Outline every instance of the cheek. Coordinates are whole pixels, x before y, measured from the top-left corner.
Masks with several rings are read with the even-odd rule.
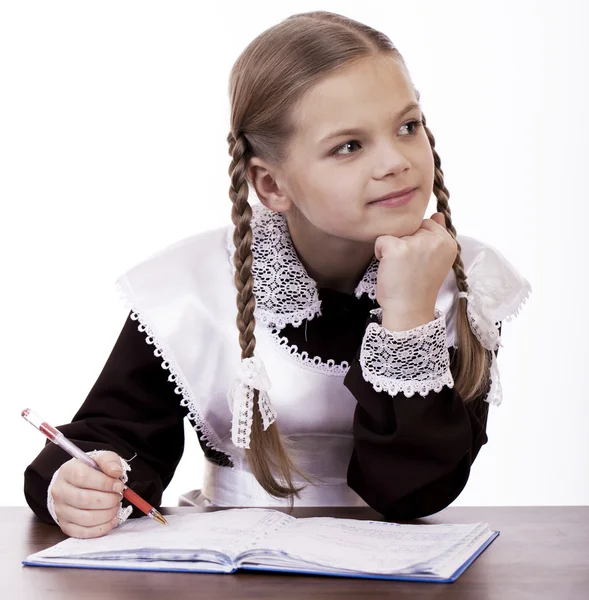
[[[429,142],[426,136],[424,135],[423,145],[417,158],[420,172],[424,178],[425,181],[431,181],[433,184],[434,172],[434,159],[432,150]]]
[[[315,171],[308,171],[298,187],[298,197],[301,203],[314,212],[323,212],[336,210],[344,210],[349,203],[350,199],[357,198],[359,186],[356,180],[349,171],[324,169]]]

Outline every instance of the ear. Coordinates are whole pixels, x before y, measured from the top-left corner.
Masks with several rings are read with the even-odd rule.
[[[257,157],[252,157],[249,162],[247,170],[248,177],[261,203],[271,210],[278,212],[283,212],[289,209],[292,203],[283,184],[280,179],[278,170],[261,159]]]

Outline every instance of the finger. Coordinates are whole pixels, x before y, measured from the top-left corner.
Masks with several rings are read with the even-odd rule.
[[[378,237],[375,242],[375,248],[374,252],[377,259],[382,260],[383,255],[386,254],[389,249],[396,248],[402,249],[405,248],[405,243],[400,243],[401,238],[396,237],[391,235],[384,235]]]
[[[437,220],[429,219],[424,219],[421,225],[420,229],[429,231],[445,239],[450,235],[445,226],[438,223]]]
[[[69,522],[64,522],[60,521],[60,528],[65,534],[71,537],[85,539],[99,537],[105,535],[111,531],[119,523],[114,520],[110,522],[93,527],[85,527]]]
[[[119,478],[122,474],[121,458],[115,453],[111,451],[102,451],[94,456],[94,459],[104,473],[112,477]]]
[[[447,229],[446,224],[446,222],[444,214],[440,212],[437,212],[431,215],[430,219]]]
[[[65,504],[61,504],[56,512],[58,518],[60,523],[67,522],[79,525],[85,527],[95,527],[101,525],[108,524],[116,518],[118,510],[118,506],[107,509],[91,510],[83,510]]]
[[[443,214],[438,212],[433,214],[429,219],[424,219],[422,223],[422,227],[427,227],[437,229],[438,227],[446,228],[445,218]]]
[[[111,477],[87,465],[76,459],[75,463],[63,466],[62,477],[64,481],[75,487],[91,490],[96,490],[105,492],[122,491],[123,483],[117,478]]]
[[[120,494],[112,492],[111,493],[94,490],[90,490],[76,487],[63,480],[59,486],[55,485],[52,489],[52,494],[55,504],[64,503],[77,508],[90,510],[99,509],[109,509],[116,505],[120,502],[122,497]]]

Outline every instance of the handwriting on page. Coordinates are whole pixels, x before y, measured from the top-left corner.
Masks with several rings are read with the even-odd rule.
[[[203,550],[209,553],[221,553],[233,557],[267,531],[295,519],[287,515],[262,509],[243,511],[238,509],[207,513],[193,513],[186,515],[175,515],[165,516],[170,526],[163,526],[146,517],[129,520],[106,536],[90,539],[70,538],[40,553],[44,557],[80,556],[109,559],[126,558],[146,558],[164,560],[185,559],[197,555]]]
[[[290,557],[319,564],[328,567],[348,570],[384,573],[405,569],[448,550],[475,528],[478,524],[454,525],[404,525],[367,521],[356,521],[344,519],[312,518],[300,519],[284,531],[277,532],[259,543],[259,549],[281,551]]]

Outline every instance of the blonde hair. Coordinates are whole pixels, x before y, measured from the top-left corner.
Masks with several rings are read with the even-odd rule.
[[[256,347],[251,243],[252,237],[247,170],[249,159],[254,155],[274,164],[280,164],[286,157],[288,143],[294,132],[293,109],[302,96],[319,80],[354,61],[367,56],[391,55],[405,68],[403,59],[388,37],[371,27],[337,14],[323,11],[315,11],[293,15],[262,33],[249,44],[235,62],[230,75],[230,132],[227,138],[231,160],[229,168],[230,183],[229,196],[232,202],[233,239],[236,250],[233,258],[237,293],[237,322],[242,359],[253,356]],[[250,448],[247,452],[248,463],[259,484],[273,497],[293,499],[302,488],[293,485],[293,472],[312,482],[294,463],[285,448],[287,440],[280,434],[276,422],[263,432],[256,391]],[[488,383],[489,354],[474,335],[468,323],[465,298],[459,298],[456,327],[456,350],[451,365],[456,391],[465,402],[473,400]],[[448,232],[456,239],[440,158],[435,149],[435,139],[422,116],[423,125],[430,143],[435,165],[433,191],[437,199],[437,211],[444,213]],[[469,292],[458,242],[458,252],[453,265],[458,291]]]

